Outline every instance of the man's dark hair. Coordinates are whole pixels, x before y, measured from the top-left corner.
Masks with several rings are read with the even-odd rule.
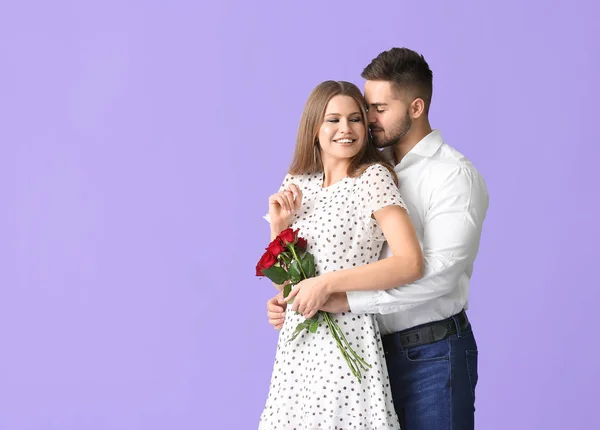
[[[423,98],[425,106],[425,111],[428,115],[433,89],[432,81],[433,77],[432,71],[422,55],[407,48],[393,48],[379,54],[369,65],[365,67],[361,75],[365,80],[382,81],[387,81],[392,83],[396,90],[401,93],[405,92],[415,97]]]

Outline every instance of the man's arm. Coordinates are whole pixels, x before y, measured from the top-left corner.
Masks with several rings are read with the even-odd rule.
[[[468,266],[473,263],[478,252],[482,227],[488,207],[489,199],[484,181],[477,172],[463,167],[458,167],[450,172],[431,192],[430,208],[426,215],[424,225],[423,252],[425,263],[424,276],[418,281],[389,290],[367,291],[354,291],[346,293],[349,307],[353,312],[386,314],[409,309],[444,295],[457,286],[460,278]],[[343,300],[337,297],[337,303],[344,308]],[[325,310],[337,311],[326,305]]]

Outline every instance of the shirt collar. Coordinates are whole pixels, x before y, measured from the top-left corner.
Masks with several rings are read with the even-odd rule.
[[[414,154],[425,157],[430,157],[434,155],[440,147],[442,145],[443,141],[440,130],[433,130],[422,139],[410,150],[408,154]]]

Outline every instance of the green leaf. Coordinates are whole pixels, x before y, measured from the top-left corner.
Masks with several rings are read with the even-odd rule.
[[[319,321],[317,320],[316,320],[310,325],[309,330],[309,332],[312,333],[316,333],[317,330],[319,325]]]
[[[292,284],[287,284],[284,286],[283,293],[283,297],[286,298],[287,298],[290,293],[292,288]]]
[[[280,285],[289,279],[289,274],[282,268],[277,266],[273,266],[269,268],[262,270],[263,274],[276,284]]]
[[[289,270],[289,275],[292,283],[297,283],[301,281],[303,279],[301,271],[300,265],[297,260],[293,260],[290,265]]]
[[[301,258],[302,268],[307,277],[310,278],[315,276],[315,269],[314,256],[310,253],[306,252],[302,259]]]
[[[301,322],[303,323],[299,323],[296,328],[288,342],[291,341],[295,340],[301,332],[308,328],[305,322]]]

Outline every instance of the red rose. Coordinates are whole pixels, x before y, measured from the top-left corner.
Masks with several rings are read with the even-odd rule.
[[[269,251],[266,251],[261,258],[258,263],[256,267],[256,276],[266,276],[262,274],[262,270],[267,269],[273,266],[276,262],[276,257],[272,255]]]
[[[285,251],[285,247],[282,245],[281,240],[277,237],[272,241],[266,249],[269,252],[275,257],[279,256],[279,254]]]
[[[294,243],[296,239],[297,230],[294,232],[291,228],[287,228],[289,229],[284,230],[280,233],[278,237],[284,245],[286,245],[290,243]]]
[[[307,243],[306,239],[302,238],[303,237],[298,237],[297,240],[296,247],[302,250],[305,250],[307,247]]]

